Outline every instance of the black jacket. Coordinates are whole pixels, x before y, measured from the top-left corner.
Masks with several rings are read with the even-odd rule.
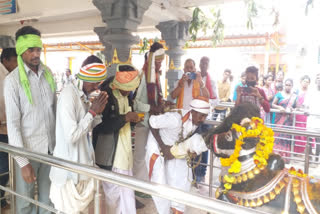
[[[113,142],[104,142],[102,143],[110,144],[114,144],[114,148],[115,148],[113,152],[111,152],[112,158],[112,164],[113,162],[115,153],[118,140],[119,131],[126,123],[125,119],[125,115],[123,115],[119,114],[119,107],[118,102],[115,96],[113,95],[112,90],[109,85],[113,81],[114,77],[113,75],[112,77],[110,77],[101,84],[100,89],[102,91],[106,91],[108,94],[108,102],[102,114],[103,118],[102,119],[102,123],[101,123],[93,129],[93,145],[96,150],[96,148],[98,140],[98,136],[102,134],[105,135],[109,134],[114,136],[113,137]],[[106,166],[96,163],[102,168],[111,169],[112,166]],[[132,100],[128,97],[129,101],[129,105],[133,106],[132,105]],[[97,155],[97,150],[96,153]]]

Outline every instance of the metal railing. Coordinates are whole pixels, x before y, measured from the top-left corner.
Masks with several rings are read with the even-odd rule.
[[[166,199],[212,213],[223,214],[232,214],[238,212],[245,214],[264,213],[259,211],[232,204],[215,199],[202,196],[190,193],[166,186],[150,182],[141,181],[132,177],[93,167],[69,161],[44,154],[32,152],[25,149],[14,147],[0,142],[0,151],[10,153],[10,188],[0,186],[0,189],[7,191],[12,195],[11,201],[14,201],[14,196],[20,197],[32,203],[56,213],[63,213],[42,203],[14,192],[12,183],[14,176],[12,172],[13,166],[13,156],[22,156],[35,161],[55,167],[58,167],[73,172],[85,175],[93,178],[97,180],[111,183],[122,186],[148,194]],[[98,191],[95,198],[95,214],[99,214],[99,206],[100,194]],[[97,187],[99,187],[99,182],[97,182]]]
[[[298,115],[315,116],[320,116],[319,114],[316,114],[311,112],[307,112],[295,110],[288,112],[286,112],[284,113]],[[215,107],[222,107],[233,108],[235,105],[235,103],[231,102],[219,102],[217,106]],[[270,112],[275,113],[283,113],[280,110],[272,108],[270,108]]]

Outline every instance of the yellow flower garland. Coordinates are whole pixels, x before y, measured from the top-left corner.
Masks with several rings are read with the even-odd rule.
[[[241,126],[237,124],[233,124],[231,129],[233,129],[240,134],[239,138],[236,140],[234,152],[229,158],[220,158],[221,165],[225,167],[231,166],[228,170],[229,174],[224,176],[224,180],[227,182],[224,185],[226,192],[232,188],[232,184],[235,178],[232,174],[235,173],[239,173],[241,170],[241,163],[238,159],[243,143],[244,145],[243,138],[254,138],[259,137],[260,139],[259,143],[256,146],[256,154],[253,156],[254,162],[257,166],[257,167],[261,168],[267,165],[267,161],[269,158],[270,152],[271,154],[273,150],[274,140],[274,134],[272,129],[267,127],[263,124],[263,120],[257,117],[253,117],[251,120],[250,125],[252,129],[246,130],[246,128]]]

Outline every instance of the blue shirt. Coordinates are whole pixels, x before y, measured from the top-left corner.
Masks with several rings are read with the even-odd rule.
[[[241,83],[243,82],[241,82],[237,84],[234,89],[233,101],[236,101],[237,97],[237,88],[240,86],[241,87],[245,86]]]

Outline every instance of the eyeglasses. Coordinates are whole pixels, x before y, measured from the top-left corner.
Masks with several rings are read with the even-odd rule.
[[[293,86],[290,84],[285,84],[285,86]]]

